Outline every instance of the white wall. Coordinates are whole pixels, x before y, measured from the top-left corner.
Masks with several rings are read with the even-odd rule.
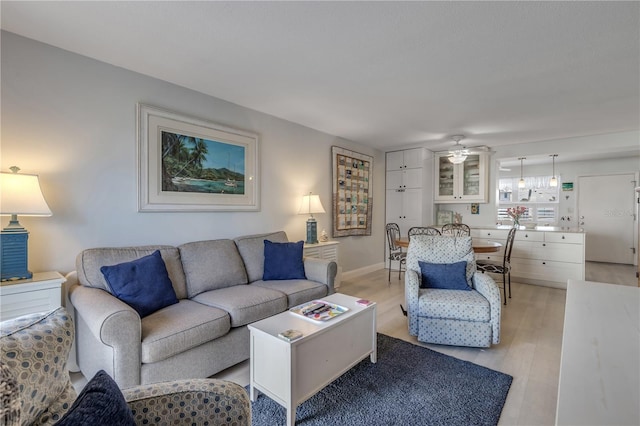
[[[89,247],[158,244],[177,245],[189,241],[232,237],[284,229],[291,240],[304,240],[306,216],[297,215],[301,196],[310,191],[319,195],[326,211],[331,209],[331,146],[336,145],[374,156],[372,236],[340,238],[341,264],[346,272],[384,262],[384,156],[382,152],[165,82],[100,62],[6,32],[1,33],[1,116],[2,122],[1,169],[6,172],[12,164],[19,166],[24,173],[39,173],[43,192],[53,213],[49,218],[23,218],[19,220],[29,231],[29,268],[33,271],[55,270],[65,273],[75,269],[75,257],[82,250]],[[137,213],[136,105],[139,101],[144,103],[259,134],[261,161],[261,212],[200,213]],[[327,213],[316,215],[319,230],[326,229],[331,236],[331,215]]]

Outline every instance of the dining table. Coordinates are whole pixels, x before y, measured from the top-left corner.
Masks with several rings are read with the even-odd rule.
[[[498,252],[502,246],[502,244],[497,242],[487,241],[476,241],[472,240],[472,247],[475,253],[487,253]],[[397,239],[396,243],[399,247],[408,248],[409,244],[409,239]]]

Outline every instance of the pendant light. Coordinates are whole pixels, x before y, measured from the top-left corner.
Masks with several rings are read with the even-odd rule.
[[[450,151],[449,161],[454,164],[458,164],[462,163],[466,160],[467,156],[467,151],[464,147],[460,145],[460,140],[464,139],[464,135],[454,135],[450,137],[455,141],[454,149]]]
[[[555,174],[555,157],[559,156],[557,155],[559,154],[553,154],[549,156],[553,157],[552,158],[553,170],[552,174],[552,178],[550,179],[549,186],[552,187],[557,187],[558,185],[558,181]]]
[[[521,158],[517,158],[521,161],[521,175],[520,179],[518,183],[518,188],[525,188],[526,186],[525,179],[524,181],[523,174],[523,160],[527,158],[525,157],[519,157]]]

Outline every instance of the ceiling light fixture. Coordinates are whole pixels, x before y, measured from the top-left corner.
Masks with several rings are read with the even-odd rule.
[[[525,157],[519,157],[521,158],[517,158],[521,161],[521,175],[520,179],[518,183],[518,188],[525,188],[526,186],[526,184],[523,175],[523,160],[527,158]]]
[[[464,147],[459,144],[460,140],[464,139],[464,135],[454,135],[450,137],[456,142],[455,149],[450,152],[449,161],[454,164],[458,164],[462,163],[466,160],[467,156],[467,151]]]
[[[550,179],[549,186],[552,187],[557,187],[558,185],[558,179],[556,178],[555,171],[555,157],[559,156],[557,155],[559,154],[554,154],[550,155],[552,158],[553,170],[552,174],[552,178]]]

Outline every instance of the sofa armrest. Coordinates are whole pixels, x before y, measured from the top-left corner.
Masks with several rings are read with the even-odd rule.
[[[420,285],[420,274],[416,271],[409,269],[407,269],[405,273],[405,294],[407,310],[409,334],[414,336],[418,336],[418,317],[419,307]]]
[[[77,362],[85,376],[91,377],[101,369],[105,369],[114,379],[120,388],[133,386],[140,383],[141,348],[141,319],[135,310],[109,293],[101,289],[86,287],[76,283],[69,288],[69,298],[75,310],[77,334]],[[106,358],[110,361],[101,363]]]
[[[307,279],[327,285],[329,289],[328,294],[333,294],[335,291],[334,286],[335,278],[337,274],[337,266],[336,262],[318,258],[304,257],[304,268]]]
[[[490,310],[492,330],[492,343],[497,345],[500,341],[500,323],[502,303],[500,293],[500,289],[491,276],[483,273],[474,273],[472,280],[473,288],[489,301],[490,306]]]
[[[251,407],[247,391],[239,385],[230,381],[214,379],[187,379],[139,386],[123,390],[123,395],[133,413],[136,424],[157,424],[160,418],[163,424],[172,424],[251,425]]]

